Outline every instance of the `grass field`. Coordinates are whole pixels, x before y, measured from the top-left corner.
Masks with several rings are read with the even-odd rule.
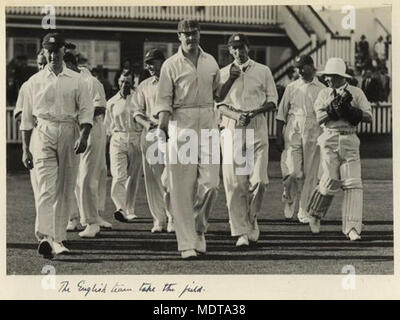
[[[55,265],[58,274],[106,274],[110,275],[127,274],[340,274],[344,265],[352,264],[356,269],[357,274],[393,274],[393,222],[392,159],[371,159],[362,161],[364,184],[364,224],[363,239],[358,242],[350,242],[341,233],[340,203],[343,197],[342,192],[334,199],[334,203],[322,225],[320,235],[311,235],[308,226],[293,222],[287,222],[283,219],[282,206],[280,201],[282,189],[280,180],[279,163],[270,162],[270,185],[265,195],[262,214],[259,218],[261,233],[259,243],[245,251],[238,251],[235,247],[235,239],[230,237],[228,217],[222,185],[220,191],[217,205],[211,217],[209,231],[206,236],[208,253],[196,261],[181,261],[174,234],[150,234],[152,223],[142,182],[137,202],[137,213],[140,217],[135,223],[125,224],[113,220],[112,215],[114,208],[111,200],[107,198],[107,212],[104,218],[113,223],[113,230],[103,231],[94,239],[81,239],[76,232],[69,233],[67,245],[72,251],[70,255],[60,256],[48,262],[36,254],[37,242],[33,234],[35,213],[32,193],[28,174],[8,174],[7,179],[7,274],[39,274],[45,264]]]

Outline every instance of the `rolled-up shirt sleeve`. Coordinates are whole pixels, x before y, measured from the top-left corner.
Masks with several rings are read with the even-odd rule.
[[[287,118],[290,106],[290,91],[291,91],[289,86],[288,85],[285,89],[284,94],[279,105],[276,117],[276,119],[282,121],[286,123],[287,122]]]
[[[98,107],[106,107],[106,100],[105,91],[103,86],[100,82],[96,80],[95,83],[95,93],[93,99],[93,104],[95,108]]]
[[[22,113],[20,129],[22,131],[28,131],[33,129],[34,127],[33,105],[33,99],[32,84],[28,82],[24,88],[24,94],[23,92],[24,97],[21,103]]]
[[[314,108],[317,120],[319,122],[326,120],[329,117],[327,113],[327,109],[328,105],[330,102],[328,98],[329,98],[329,91],[324,89],[319,92],[319,93],[317,98],[314,104]]]
[[[22,111],[25,95],[25,93],[27,82],[24,82],[21,87],[19,91],[14,112],[15,113],[13,113],[15,120],[18,116]]]
[[[366,113],[372,117],[372,110],[371,105],[363,91],[361,89],[357,88],[358,89],[357,91],[358,93],[355,100],[356,103],[361,110]]]
[[[78,118],[79,124],[88,124],[93,125],[94,108],[93,104],[92,97],[89,92],[88,88],[83,79],[79,78],[78,83],[78,91],[76,97],[76,102],[79,110],[78,113]]]
[[[276,105],[277,105],[278,99],[278,94],[273,76],[271,71],[267,66],[266,71],[266,101],[268,102],[272,102]]]
[[[135,92],[132,96],[133,114],[133,118],[134,118],[138,115],[140,115],[147,119],[146,112],[146,102],[145,98],[144,93],[140,85],[139,86]]]
[[[152,111],[152,115],[158,120],[159,113],[166,111],[172,114],[173,108],[172,110],[174,91],[174,84],[171,67],[165,62],[161,69],[160,77],[157,92],[156,103]]]
[[[213,80],[213,95],[215,100],[219,99],[220,90],[222,85],[221,80],[221,74],[219,68],[218,70],[218,65],[216,66],[217,70]]]

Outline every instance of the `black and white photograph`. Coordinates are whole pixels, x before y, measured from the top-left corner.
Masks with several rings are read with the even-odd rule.
[[[4,189],[5,251],[2,256],[7,281],[24,276],[37,276],[33,286],[43,297],[50,292],[42,280],[55,274],[58,281],[48,283],[57,299],[73,291],[81,298],[113,293],[127,298],[134,292],[152,298],[174,291],[173,298],[202,299],[222,294],[218,288],[218,279],[249,276],[255,287],[270,276],[339,276],[332,286],[344,294],[356,286],[351,277],[376,276],[394,276],[394,219],[393,162],[394,146],[393,77],[397,77],[393,66],[392,27],[393,4],[388,1],[349,1],[345,3],[330,1],[318,4],[244,3],[176,2],[75,3],[71,6],[61,1],[22,5],[9,0],[4,7],[5,40],[4,97],[5,112]],[[138,276],[146,281],[123,282],[128,276]],[[210,284],[201,280],[203,276],[216,276]],[[189,282],[168,283],[170,276]],[[106,275],[118,279],[107,283]],[[228,291],[230,279],[223,286]],[[241,290],[234,286],[231,294]]]

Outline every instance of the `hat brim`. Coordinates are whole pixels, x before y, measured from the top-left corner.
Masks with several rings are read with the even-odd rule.
[[[231,47],[235,46],[239,46],[248,45],[246,42],[242,41],[233,41],[229,43],[228,42],[228,46],[232,46]]]
[[[349,79],[353,78],[353,77],[347,74],[345,74],[334,72],[319,71],[315,72],[318,74],[327,75],[337,75],[341,76],[345,78],[349,78]]]

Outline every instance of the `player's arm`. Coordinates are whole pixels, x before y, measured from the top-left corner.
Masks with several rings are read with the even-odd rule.
[[[277,130],[276,133],[277,134],[276,141],[276,146],[278,150],[278,151],[282,152],[284,149],[284,127],[287,120],[287,116],[289,111],[290,105],[290,100],[291,90],[289,86],[288,85],[285,89],[283,96],[279,105],[276,117]]]
[[[135,92],[132,96],[133,113],[133,117],[134,121],[138,123],[142,126],[148,131],[157,126],[157,124],[150,120],[146,115],[146,104],[145,97],[140,85],[139,86]]]
[[[86,150],[87,146],[87,142],[93,123],[94,112],[94,108],[92,98],[87,87],[81,77],[78,81],[77,104],[79,108],[79,119],[80,135],[78,139],[75,144],[74,150],[76,154],[82,153]]]
[[[330,120],[335,120],[328,115],[328,106],[330,102],[329,100],[329,96],[327,94],[328,90],[322,89],[319,93],[317,98],[314,104],[314,108],[317,120],[320,126],[324,124]]]
[[[32,131],[34,127],[35,123],[33,112],[33,100],[32,89],[29,84],[25,90],[24,95],[23,103],[21,104],[22,112],[20,129],[22,134],[22,161],[25,167],[30,170],[33,168],[33,157],[30,151],[30,144]]]
[[[241,72],[240,68],[234,64],[232,64],[229,70],[229,76],[227,80],[220,86],[219,93],[217,94],[216,101],[219,102],[223,101],[225,99],[231,88],[236,79],[240,76]]]

